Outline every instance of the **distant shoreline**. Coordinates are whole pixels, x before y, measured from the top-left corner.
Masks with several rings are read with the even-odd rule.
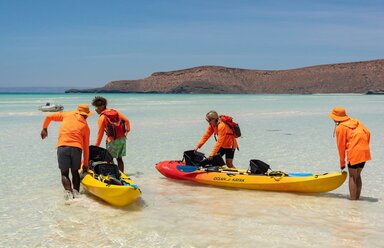
[[[384,94],[384,59],[334,64],[319,65],[286,70],[263,70],[234,68],[219,66],[206,65],[178,70],[163,72],[156,72],[145,78],[134,80],[123,80],[111,81],[102,87],[83,89],[70,89],[64,92],[69,93],[139,93],[150,94],[157,93],[180,94],[306,94],[331,93]]]
[[[88,91],[84,90],[68,92],[68,87],[0,87],[0,95],[15,94],[69,94],[67,93],[74,94],[124,94],[153,95],[173,95],[171,94],[180,95],[241,95],[384,95],[384,91],[370,91],[363,93],[256,93],[252,94],[236,93],[190,93],[158,92],[128,92],[112,90],[110,91]]]
[[[262,70],[234,68],[219,66],[202,66],[167,72],[156,72],[143,79],[111,81],[102,87],[92,88],[46,87],[39,86],[33,87],[0,87],[0,93],[57,93],[122,94],[241,94],[275,94],[300,95],[323,94],[351,94],[384,95],[384,59],[364,61],[345,63],[321,65],[285,70]]]

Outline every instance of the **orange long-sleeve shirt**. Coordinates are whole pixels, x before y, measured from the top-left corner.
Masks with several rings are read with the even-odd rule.
[[[77,147],[83,150],[83,160],[85,164],[89,159],[89,148],[90,130],[88,125],[84,117],[74,111],[71,112],[54,113],[46,116],[43,124],[43,128],[48,128],[51,121],[62,122],[59,132],[57,147],[64,146],[68,146]]]
[[[208,126],[205,133],[201,138],[197,146],[199,148],[201,148],[210,137],[215,133],[217,136],[217,140],[209,156],[213,156],[218,153],[218,152],[221,147],[224,148],[231,148],[236,149],[238,146],[236,138],[234,137],[232,129],[229,126],[222,122],[219,122],[218,126],[213,127],[209,124]]]
[[[104,121],[105,117],[103,114],[105,110],[106,111],[110,109],[105,109],[102,113],[101,111],[98,121],[98,129],[97,138],[95,144],[96,146],[100,146],[105,130],[106,126]],[[117,110],[120,119],[124,120],[125,122],[126,132],[126,136],[130,131],[130,124],[129,119],[122,114],[118,111]],[[109,137],[107,137],[107,142],[109,142],[113,140]]]
[[[347,156],[347,161],[352,165],[367,161],[371,159],[369,143],[370,141],[370,133],[367,127],[366,127],[360,122],[356,119],[351,118],[351,119],[340,123],[336,128],[336,141],[338,148],[340,163],[341,168],[345,167],[346,154]]]

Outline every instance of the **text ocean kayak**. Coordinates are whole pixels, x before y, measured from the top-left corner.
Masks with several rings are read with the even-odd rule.
[[[156,168],[160,173],[169,178],[183,180],[187,180],[199,183],[223,187],[240,188],[247,189],[273,191],[311,193],[318,193],[331,191],[341,186],[345,181],[347,174],[346,172],[340,172],[320,174],[303,173],[281,174],[276,173],[268,175],[257,175],[249,174],[246,170],[228,169],[216,169],[212,171],[205,169],[199,169],[198,167],[187,165],[184,162],[175,160],[171,160],[167,161],[163,161],[156,164]]]

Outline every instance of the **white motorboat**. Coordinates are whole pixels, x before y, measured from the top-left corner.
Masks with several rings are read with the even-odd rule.
[[[63,111],[64,109],[65,108],[61,105],[53,104],[48,102],[44,105],[39,107],[38,110],[42,111],[43,112],[54,112]]]

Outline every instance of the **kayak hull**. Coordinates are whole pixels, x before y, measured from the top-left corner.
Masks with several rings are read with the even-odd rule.
[[[247,189],[273,191],[309,193],[317,193],[328,192],[338,188],[343,184],[346,178],[346,172],[343,173],[339,172],[321,175],[317,175],[301,177],[282,176],[276,176],[254,175],[228,174],[224,172],[212,172],[195,175],[192,181],[212,185],[224,187],[242,188]]]
[[[185,162],[181,161],[173,160],[169,160],[167,161],[163,161],[159,163],[156,164],[156,169],[162,174],[166,177],[173,179],[182,180],[187,180],[188,178],[186,176],[187,173],[177,170],[177,166],[182,165],[186,166],[185,165]]]
[[[110,204],[117,207],[123,207],[128,205],[134,202],[139,196],[140,198],[141,193],[140,189],[135,185],[131,179],[127,177],[124,173],[120,172],[121,178],[124,182],[124,185],[118,185],[110,184],[106,183],[94,178],[94,174],[92,170],[88,170],[86,174],[83,178],[81,182],[86,189],[86,190]]]
[[[340,172],[321,174],[312,174],[296,176],[283,175],[268,176],[266,175],[249,175],[246,170],[228,169],[221,169],[214,171],[199,170],[183,172],[183,166],[188,167],[183,163],[179,161],[163,161],[156,165],[157,170],[165,176],[173,179],[186,180],[192,181],[198,183],[222,187],[236,188],[258,190],[273,191],[286,192],[317,193],[328,192],[336,189],[342,185],[346,179],[348,173],[344,172]]]

